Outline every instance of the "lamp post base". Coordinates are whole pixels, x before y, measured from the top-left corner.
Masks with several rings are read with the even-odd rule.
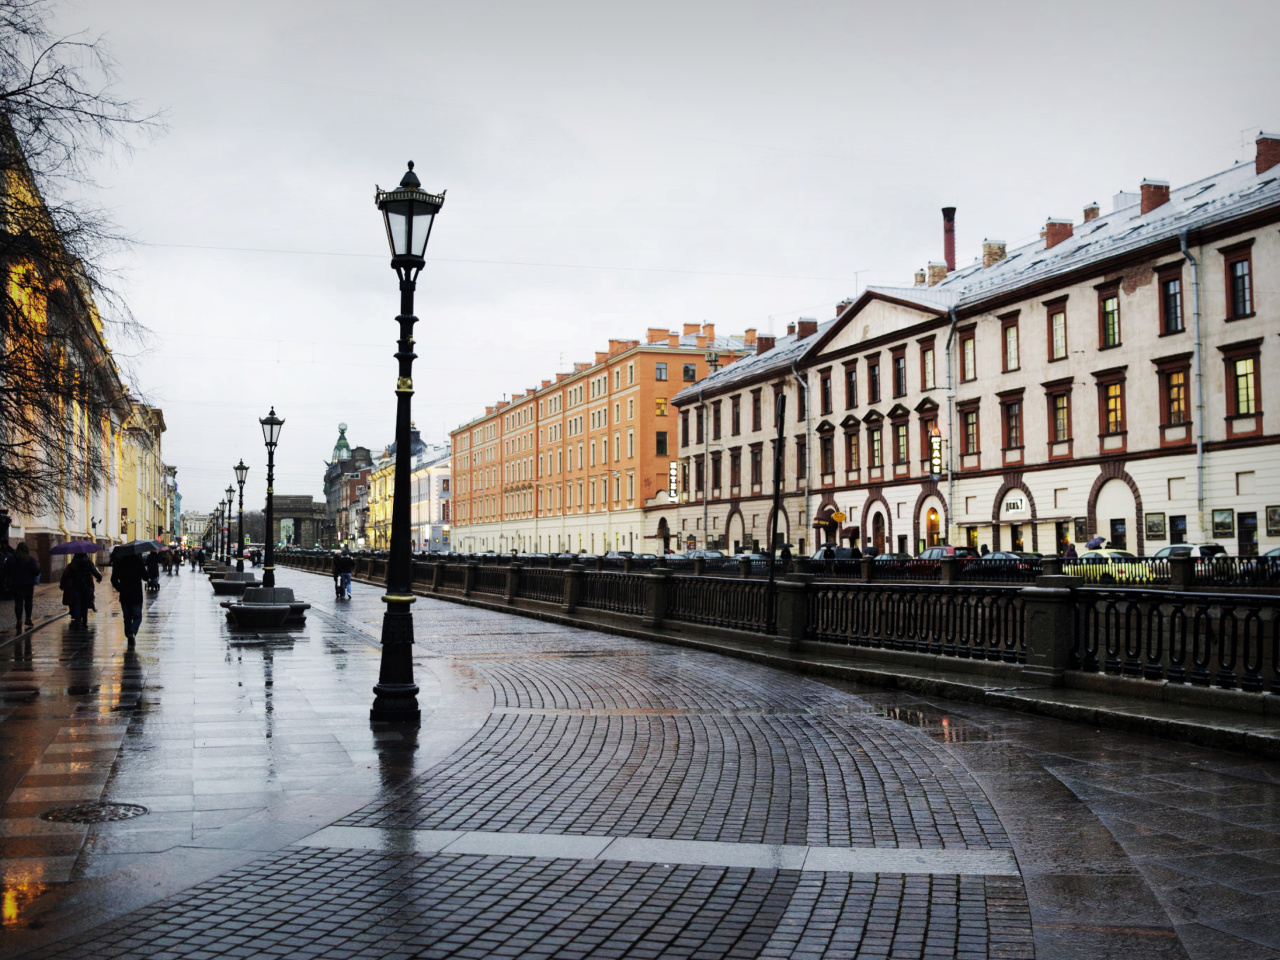
[[[379,681],[373,689],[375,697],[370,713],[371,721],[420,723],[420,711],[417,700],[419,688],[413,681],[412,657],[413,647],[413,622],[409,603],[388,600],[382,627],[382,657]]]

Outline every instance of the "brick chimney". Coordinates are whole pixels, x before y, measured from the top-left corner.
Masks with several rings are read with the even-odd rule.
[[[708,341],[705,335],[699,333],[696,337],[696,347],[699,349],[706,349],[708,345]]]
[[[661,343],[667,340],[670,332],[664,328],[651,328],[647,328],[647,344]]]
[[[946,263],[930,262],[927,266],[927,273],[928,277],[927,282],[930,287],[944,280],[948,272]]]
[[[1168,182],[1144,179],[1140,185],[1141,199],[1140,214],[1144,215],[1168,202],[1170,195],[1170,186]]]
[[[1280,133],[1271,133],[1260,131],[1256,143],[1256,173],[1260,175],[1280,163]]]
[[[605,351],[595,351],[595,364],[600,364],[609,358],[609,352]]]
[[[926,272],[922,269],[914,273],[914,286],[922,286],[926,284]]]
[[[1097,202],[1093,202],[1085,207],[1083,211],[1083,221],[1086,223],[1098,218],[1100,215],[1100,207]]]
[[[1046,223],[1045,230],[1046,250],[1051,248],[1073,236],[1073,222],[1069,220],[1051,218]]]
[[[799,339],[805,339],[817,333],[818,323],[817,319],[801,318],[798,322],[797,330]]]
[[[777,339],[771,335],[758,335],[756,338],[756,351],[757,355],[762,354],[774,348]]]
[[[944,259],[948,274],[956,269],[955,264],[955,238],[954,233],[955,207],[943,207],[942,211],[944,228]]]
[[[713,323],[704,323],[702,326],[702,334],[707,338],[708,342],[713,343],[715,338],[715,327]]]
[[[794,335],[796,331],[796,327],[794,323],[792,323],[787,325],[787,335],[790,336]]]
[[[556,373],[556,383],[558,384],[572,375],[566,373]]]
[[[839,317],[851,307],[854,301],[848,298],[838,303],[836,309],[836,317]]]
[[[575,362],[573,366],[575,374],[584,371],[589,368],[592,364],[581,362]]]
[[[1006,258],[1006,242],[995,240],[984,239],[982,247],[982,264],[984,268],[989,267]]]
[[[550,387],[552,382],[549,380],[543,380],[541,383],[541,387],[544,389]]]
[[[668,346],[672,348],[678,348],[680,345],[681,334],[671,333],[668,336]]]
[[[685,323],[683,326],[683,335],[694,335],[700,333],[700,325],[696,323]]]
[[[755,345],[757,332],[757,328],[747,328],[744,332],[743,337],[745,346],[751,347]]]

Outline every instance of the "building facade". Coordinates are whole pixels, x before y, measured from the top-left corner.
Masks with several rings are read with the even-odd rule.
[[[648,330],[646,341],[610,340],[608,350],[597,352],[593,363],[576,363],[573,369],[488,408],[483,415],[453,431],[453,547],[455,551],[586,552],[601,553],[616,549],[650,553],[663,544],[644,534],[644,505],[668,498],[670,466],[674,455],[675,416],[670,401],[683,386],[703,379],[709,369],[733,362],[754,346],[755,330],[733,337],[717,337],[713,324],[687,324],[680,334],[657,328]]]
[[[1280,545],[1280,474],[1266,466],[1278,462],[1280,434],[1265,419],[1264,377],[1277,366],[1280,329],[1280,136],[1262,134],[1255,159],[1175,190],[1158,180],[1117,196],[1109,215],[1090,204],[1079,221],[1049,219],[1039,240],[1012,250],[989,240],[975,264],[956,270],[953,256],[918,273],[913,288],[872,287],[823,324],[802,321],[794,333],[675,397],[681,423],[679,504],[649,507],[646,531],[675,531],[684,545],[710,543],[734,549],[768,542],[778,397],[784,397],[781,539],[804,548],[835,541],[906,554],[939,542],[1052,553],[1097,536],[1141,556],[1177,542],[1214,542],[1245,556]]]
[[[411,510],[414,550],[436,553],[450,552],[452,490],[451,485],[452,458],[450,446],[430,447],[415,463],[411,478],[412,506]]]

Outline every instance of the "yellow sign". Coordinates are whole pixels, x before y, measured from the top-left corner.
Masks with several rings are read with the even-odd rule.
[[[846,516],[844,513],[840,511],[836,511],[831,515],[831,519],[835,522],[840,523],[846,520]]]

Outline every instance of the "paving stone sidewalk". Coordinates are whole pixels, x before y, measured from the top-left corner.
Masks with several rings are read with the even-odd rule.
[[[35,633],[35,643],[0,647],[0,856],[6,957],[513,957],[1218,958],[1280,957],[1280,763],[1011,713],[795,676],[737,660],[424,599],[415,604],[416,668],[425,719],[417,732],[368,722],[382,607],[377,588],[357,584],[353,602],[335,602],[329,579],[282,569],[278,579],[315,604],[305,627],[283,634],[240,635],[228,629],[203,577],[172,578],[150,604],[135,649],[124,643],[117,614],[100,615],[86,632],[55,624]],[[41,814],[84,801],[139,804],[146,815],[96,826],[48,822]]]

